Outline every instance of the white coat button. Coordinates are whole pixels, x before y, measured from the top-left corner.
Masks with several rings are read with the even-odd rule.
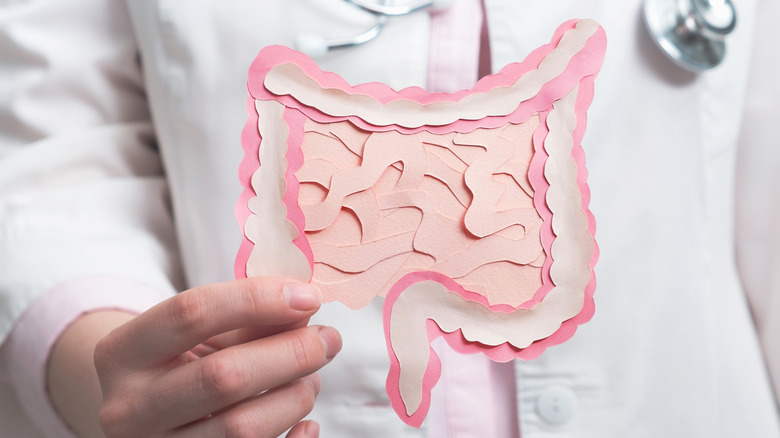
[[[554,386],[546,388],[542,391],[537,400],[536,410],[538,415],[546,422],[553,425],[562,425],[569,421],[574,415],[577,401],[576,396],[571,389],[561,386]]]

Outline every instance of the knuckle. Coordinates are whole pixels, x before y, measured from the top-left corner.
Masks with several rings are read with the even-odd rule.
[[[214,398],[220,401],[229,401],[244,385],[242,377],[234,365],[232,361],[222,355],[216,355],[203,360],[201,371],[201,384],[205,393]]]
[[[255,423],[249,415],[248,413],[240,410],[232,410],[224,415],[223,421],[224,433],[226,438],[243,438],[254,437],[257,435],[257,431],[255,427]]]
[[[242,289],[242,295],[246,309],[252,312],[251,315],[259,315],[267,312],[272,301],[269,295],[269,287],[266,279],[259,277],[251,277]]]
[[[299,331],[299,333],[294,334],[289,342],[289,346],[292,358],[298,370],[307,370],[313,367],[315,362],[315,356],[312,352],[311,342],[304,333],[309,331]]]
[[[244,308],[250,311],[254,315],[261,314],[264,309],[263,299],[264,293],[263,284],[258,280],[253,278],[250,283],[250,287],[242,289],[242,296],[244,303]]]
[[[96,343],[93,355],[93,362],[97,370],[98,374],[110,365],[114,356],[112,342],[109,335],[101,339]]]
[[[132,431],[129,427],[133,424],[130,420],[131,415],[130,410],[128,405],[117,401],[104,403],[99,410],[98,417],[100,427],[108,438],[120,438],[129,437],[133,435]]]
[[[203,325],[207,318],[208,310],[201,294],[193,290],[178,294],[172,301],[171,319],[174,323],[175,327],[183,332],[191,331]]]
[[[312,385],[303,381],[298,381],[293,387],[294,392],[297,405],[302,416],[305,416],[313,410],[316,398],[316,394]]]

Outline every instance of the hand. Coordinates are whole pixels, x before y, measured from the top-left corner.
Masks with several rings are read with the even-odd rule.
[[[100,423],[108,438],[136,437],[276,437],[292,426],[288,437],[317,437],[318,427],[314,422],[299,422],[312,408],[320,383],[315,371],[328,363],[341,348],[341,337],[334,328],[307,325],[309,317],[320,307],[320,294],[314,287],[275,278],[254,278],[200,287],[183,292],[124,324],[99,341],[95,349],[95,364],[103,393]]]

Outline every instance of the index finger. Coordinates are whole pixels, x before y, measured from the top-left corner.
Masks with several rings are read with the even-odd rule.
[[[185,291],[159,304],[120,327],[108,336],[107,340],[112,346],[113,360],[125,367],[145,367],[166,362],[214,336],[243,327],[272,326],[286,325],[308,318],[318,310],[322,300],[317,287],[276,277],[257,277],[201,286]]]

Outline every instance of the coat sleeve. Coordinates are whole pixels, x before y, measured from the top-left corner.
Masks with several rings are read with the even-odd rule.
[[[780,120],[780,51],[776,47],[777,35],[775,17],[780,15],[780,0],[764,0],[759,7],[756,25],[755,45],[740,139],[737,174],[736,201],[736,215],[737,257],[741,277],[750,304],[776,398],[780,400],[780,133],[778,126]]]
[[[118,308],[138,312],[174,293],[180,283],[180,269],[164,171],[158,154],[145,96],[137,49],[124,3],[104,0],[0,0],[0,345],[0,376],[12,382],[23,406],[28,412],[47,402],[43,380],[44,363],[51,345],[67,324],[80,315],[99,308]]]

